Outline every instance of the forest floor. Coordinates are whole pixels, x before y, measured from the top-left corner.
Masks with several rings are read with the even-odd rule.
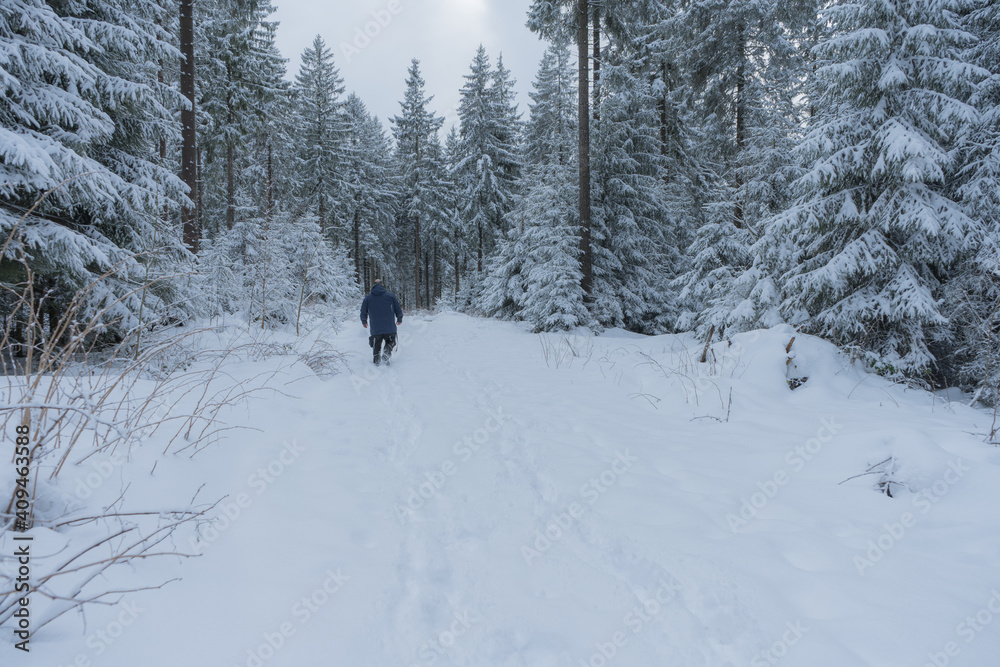
[[[703,343],[689,336],[640,336],[628,333],[533,335],[523,326],[446,313],[406,318],[392,367],[372,368],[366,333],[355,321],[314,333],[347,355],[339,374],[322,379],[305,364],[275,356],[231,369],[234,379],[277,370],[276,393],[223,413],[226,424],[243,426],[194,456],[161,456],[162,442],[120,462],[87,502],[111,503],[130,482],[129,507],[164,506],[167,499],[225,498],[198,538],[174,545],[201,557],[140,562],[106,585],[118,589],[181,577],[161,589],[125,594],[115,603],[64,616],[35,634],[29,655],[0,639],[0,665],[42,667],[359,667],[445,665],[512,667],[788,666],[817,667],[989,665],[1000,653],[1000,448],[987,443],[994,415],[951,398],[897,385],[859,369],[827,342],[800,335],[786,354],[793,331],[785,326],[713,344],[702,364]],[[60,482],[69,493],[102,465],[94,456]]]

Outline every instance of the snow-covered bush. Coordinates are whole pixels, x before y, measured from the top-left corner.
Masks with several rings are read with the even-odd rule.
[[[109,603],[130,589],[107,585],[107,572],[122,564],[134,566],[153,557],[193,555],[171,542],[196,525],[214,505],[185,497],[166,507],[131,506],[127,485],[109,506],[87,502],[96,487],[89,481],[85,493],[70,487],[65,475],[87,460],[102,460],[99,486],[155,437],[155,455],[198,451],[219,436],[219,412],[264,388],[233,380],[221,367],[241,357],[239,345],[217,350],[190,343],[200,332],[189,327],[127,337],[111,350],[95,349],[92,343],[106,326],[101,312],[84,315],[88,295],[80,292],[57,320],[42,319],[41,298],[26,286],[19,296],[18,308],[25,313],[22,335],[28,364],[4,354],[0,412],[0,435],[11,444],[22,433],[25,444],[0,471],[0,533],[32,531],[32,538],[52,557],[35,561],[32,579],[32,631],[36,631],[63,614],[93,603]],[[0,573],[0,625],[6,623],[20,606],[9,568]],[[10,329],[0,332],[3,341],[9,340]]]
[[[353,276],[353,269],[343,248],[331,248],[313,215],[295,216],[280,211],[268,218],[253,218],[237,222],[232,229],[204,247],[201,258],[206,270],[203,280],[203,289],[213,315],[239,312],[249,321],[274,326],[299,322],[303,306],[318,304],[336,307],[357,296],[359,289]]]

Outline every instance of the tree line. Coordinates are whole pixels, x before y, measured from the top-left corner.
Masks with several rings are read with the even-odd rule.
[[[525,111],[517,108],[512,72],[481,48],[473,55],[461,92],[458,122],[446,132],[415,59],[410,65],[398,114],[382,122],[346,86],[321,36],[305,52],[292,82],[276,45],[270,0],[96,1],[84,5],[13,0],[0,16],[0,170],[0,225],[9,235],[0,264],[11,340],[22,336],[9,292],[30,282],[53,319],[82,285],[104,275],[87,307],[108,307],[106,336],[121,339],[137,328],[232,312],[265,326],[295,320],[303,304],[351,299],[382,275],[410,308],[446,307],[529,322],[535,330],[620,327],[646,333],[693,330],[707,338],[786,322],[834,341],[881,373],[968,388],[988,402],[998,398],[998,215],[1000,205],[1000,7],[986,0],[859,0],[849,3],[812,0],[534,0],[527,26],[548,43]]]

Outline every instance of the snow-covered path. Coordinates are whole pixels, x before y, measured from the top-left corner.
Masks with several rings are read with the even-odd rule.
[[[1000,513],[996,512],[1000,451],[981,442],[991,416],[857,373],[830,346],[811,338],[796,342],[792,371],[786,370],[785,347],[792,333],[778,329],[715,345],[704,365],[696,341],[678,337],[641,338],[614,331],[602,337],[535,337],[516,325],[447,314],[406,320],[400,352],[390,368],[371,368],[363,331],[349,324],[332,340],[339,349],[353,350],[349,372],[323,382],[298,365],[284,396],[252,403],[241,419],[253,428],[159,475],[206,483],[204,495],[229,495],[218,528],[198,545],[204,555],[164,569],[184,580],[90,613],[85,633],[75,618],[38,634],[30,657],[0,649],[3,665],[286,667],[453,665],[546,667],[623,665],[724,666],[989,665],[1000,650],[1000,540]],[[878,475],[844,481],[888,457],[895,460],[893,499],[872,489]],[[787,373],[811,378],[801,389],[788,390]]]

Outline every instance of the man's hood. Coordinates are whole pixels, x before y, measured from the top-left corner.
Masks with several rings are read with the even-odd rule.
[[[379,296],[388,292],[382,284],[375,284],[371,290],[371,294],[374,295]]]

